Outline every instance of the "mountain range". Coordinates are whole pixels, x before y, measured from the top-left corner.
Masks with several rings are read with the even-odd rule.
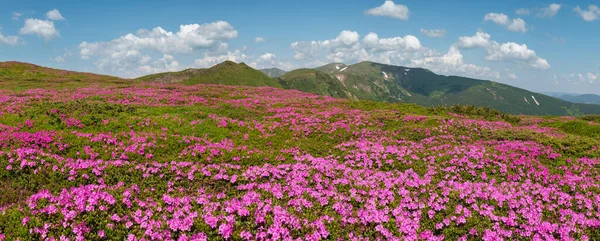
[[[425,106],[454,105],[470,105],[486,107],[512,114],[543,115],[573,115],[600,114],[600,105],[585,103],[573,103],[566,100],[491,81],[454,76],[439,75],[422,68],[410,68],[383,64],[366,61],[351,65],[333,63],[312,69],[299,69],[288,72],[276,68],[257,70],[243,63],[226,61],[210,68],[200,69],[187,69],[182,71],[161,73],[141,77],[129,81],[172,84],[179,83],[188,85],[201,84],[212,84],[254,86],[268,86],[278,88],[293,89],[328,96],[358,100],[413,103]],[[100,82],[107,81],[127,81],[116,77],[52,69],[19,62],[0,63],[0,82],[15,81],[40,81],[44,82],[55,81],[61,82],[68,81]]]
[[[575,103],[596,104],[600,104],[600,95],[590,94],[576,94],[568,93],[550,92],[546,92],[548,93],[543,93],[545,94],[571,102]]]

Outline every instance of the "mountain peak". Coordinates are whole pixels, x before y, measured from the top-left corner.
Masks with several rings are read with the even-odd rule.
[[[226,61],[220,63],[213,66],[213,67],[228,66],[236,66],[239,64],[235,62],[230,60],[226,60]]]
[[[230,85],[253,86],[263,86],[280,87],[279,83],[261,72],[252,68],[244,63],[238,63],[228,60],[215,65],[207,69],[192,69],[176,72],[160,73],[141,77],[137,80],[148,82],[163,83],[182,83],[190,85],[197,84],[215,84]]]

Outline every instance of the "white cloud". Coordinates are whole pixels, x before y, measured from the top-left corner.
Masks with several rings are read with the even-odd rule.
[[[147,58],[143,60],[147,63],[136,68],[134,74],[135,76],[153,74],[155,73],[166,72],[180,71],[182,68],[172,55],[164,54],[162,58],[152,62]]]
[[[13,12],[11,19],[15,20],[19,20],[19,19],[23,14],[24,13],[18,12]]]
[[[507,29],[514,32],[527,32],[526,24],[524,20],[520,18],[516,18],[518,19],[513,19],[513,20],[511,24],[507,26]]]
[[[259,43],[267,41],[262,37],[256,37],[255,40],[255,42]]]
[[[550,68],[550,64],[544,59],[538,57],[535,51],[530,49],[524,44],[520,45],[516,43],[511,42],[500,44],[494,43],[492,47],[488,50],[488,54],[485,58],[489,60],[502,61],[510,61],[512,60],[521,61],[527,64],[531,67],[535,69],[546,69]]]
[[[494,71],[487,67],[478,66],[473,64],[468,64],[464,63],[463,56],[460,51],[460,49],[453,45],[450,48],[448,52],[442,56],[429,57],[419,58],[412,60],[412,65],[427,68],[435,72],[447,74],[460,74],[472,77],[500,79],[500,72]]]
[[[489,13],[485,15],[484,20],[487,21],[492,21],[497,24],[500,25],[508,25],[509,23],[509,19],[507,15],[500,13]]]
[[[599,7],[595,5],[589,5],[587,10],[582,10],[578,5],[575,9],[574,7],[574,11],[578,13],[585,21],[593,21],[599,19],[600,19],[600,7]]]
[[[135,33],[130,33],[115,39],[104,42],[83,42],[78,45],[79,54],[82,59],[91,59],[96,67],[101,70],[127,77],[133,77],[153,72],[166,71],[171,71],[183,68],[175,58],[175,54],[184,54],[199,53],[206,57],[195,62],[199,65],[206,65],[212,61],[218,60],[215,56],[227,55],[229,51],[227,41],[237,37],[238,33],[228,22],[219,21],[205,24],[198,24],[180,25],[178,32],[171,32],[159,27],[149,30],[141,29]]]
[[[459,37],[459,41],[455,44],[460,48],[467,49],[475,48],[479,48],[481,47],[486,48],[490,45],[490,41],[491,35],[481,31],[478,31],[473,37],[463,36]]]
[[[274,61],[274,60],[276,57],[276,55],[271,53],[266,53],[262,55],[259,58],[259,60],[269,62]]]
[[[474,48],[484,48],[487,52],[486,59],[492,61],[513,61],[521,63],[535,69],[547,69],[551,67],[548,61],[542,58],[538,57],[535,51],[528,48],[528,46],[524,44],[519,44],[512,42],[503,43],[501,44],[495,41],[490,40],[491,36],[485,32],[479,31],[472,37],[460,37],[458,41],[455,45],[459,48],[467,49]]]
[[[295,42],[290,45],[295,52],[294,58],[297,60],[301,60],[308,61],[315,60],[320,54],[324,53],[323,50],[330,53],[329,58],[331,59],[335,59],[337,55],[342,54],[345,52],[354,52],[360,48],[360,36],[357,32],[351,31],[345,31],[341,32],[335,39],[320,41],[315,41]]]
[[[433,29],[429,30],[421,28],[420,31],[423,34],[429,37],[436,38],[440,38],[445,36],[447,32],[445,29]]]
[[[20,41],[19,37],[17,36],[4,36],[0,31],[0,45],[4,45],[2,44],[9,45],[17,45]]]
[[[387,51],[395,51],[399,50],[406,51],[416,51],[422,48],[421,44],[418,38],[411,35],[407,35],[403,37],[386,38],[380,39],[376,33],[370,33],[364,37],[363,42],[365,46],[365,49],[376,52]]]
[[[484,21],[491,21],[499,25],[506,27],[508,30],[516,32],[527,32],[526,23],[523,19],[519,18],[514,19],[510,20],[508,16],[502,13],[489,13],[484,16]]]
[[[167,31],[161,27],[157,27],[151,30],[142,29],[138,30],[136,34],[128,34],[107,42],[97,42],[89,43],[84,41],[79,46],[80,53],[81,57],[85,59],[96,55],[107,56],[123,52],[153,50],[165,54],[181,53],[186,54],[198,49],[214,48],[222,46],[223,41],[229,40],[237,37],[238,32],[227,22],[220,21],[211,23],[199,25],[200,24],[180,25],[179,31],[175,33]]]
[[[551,18],[555,16],[560,10],[562,6],[561,4],[551,3],[549,6],[542,8],[538,14],[539,17],[544,17]]]
[[[23,28],[21,28],[19,33],[22,34],[36,35],[40,37],[43,37],[46,41],[56,37],[59,37],[60,35],[59,31],[55,28],[54,22],[46,20],[34,19],[30,18],[25,20],[25,24]]]
[[[65,19],[62,15],[57,9],[54,9],[46,13],[47,18],[54,21],[58,21],[65,20]]]
[[[530,10],[526,8],[520,8],[522,9],[518,9],[514,12],[516,12],[516,14],[521,15],[528,15],[530,14]]]
[[[407,6],[400,4],[395,4],[393,1],[389,0],[384,2],[384,4],[380,6],[366,11],[366,14],[376,16],[380,16],[394,18],[403,20],[407,20],[409,16],[409,10]]]

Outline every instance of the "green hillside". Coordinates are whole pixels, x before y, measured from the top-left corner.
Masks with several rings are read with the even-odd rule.
[[[282,87],[278,82],[261,72],[250,67],[243,63],[238,64],[231,61],[226,61],[207,69],[189,69],[177,72],[169,72],[150,75],[137,78],[138,81],[160,83],[182,83],[187,85],[202,84],[214,84],[231,85],[252,86],[256,87],[261,86]]]
[[[5,89],[25,89],[32,88],[75,87],[98,83],[105,84],[124,84],[130,82],[130,81],[117,77],[88,73],[49,68],[27,63],[12,61],[7,62],[0,62],[0,88]]]
[[[262,69],[258,70],[260,71],[268,76],[272,78],[276,78],[281,76],[287,73],[288,72],[277,68],[271,68],[269,69]]]
[[[285,89],[295,89],[300,91],[341,98],[355,98],[339,80],[327,74],[317,70],[309,69],[299,69],[287,73],[277,79]]]
[[[426,69],[401,67],[370,62],[362,62],[348,66],[337,63],[329,64],[315,69],[325,72],[343,82],[348,91],[359,99],[392,102],[407,102],[427,106],[473,105],[487,107],[514,114],[547,115],[575,115],[600,113],[600,105],[575,104],[556,98],[495,82],[455,76],[448,76],[438,75]]]

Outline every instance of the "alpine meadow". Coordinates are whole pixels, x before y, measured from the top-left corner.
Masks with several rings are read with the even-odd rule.
[[[461,240],[600,240],[600,76],[599,41],[600,7],[584,0],[566,2],[389,0],[375,1],[186,1],[58,1],[6,0],[0,10],[0,241],[159,240],[185,241],[190,240]]]

